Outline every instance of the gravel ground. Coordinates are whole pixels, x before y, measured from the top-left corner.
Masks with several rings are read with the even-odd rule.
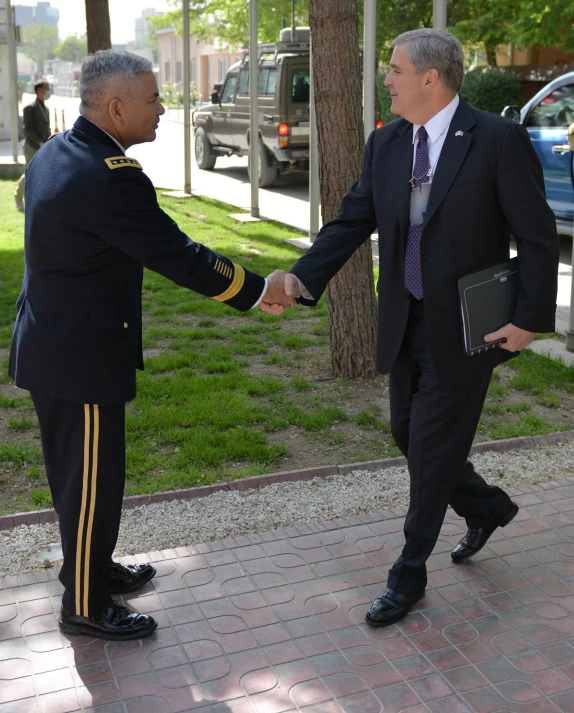
[[[159,503],[124,511],[116,555],[121,556],[189,545],[314,521],[326,520],[408,504],[408,475],[405,467],[374,471],[357,471],[324,479],[276,484],[258,490],[219,492],[207,497],[190,500]],[[490,482],[505,488],[534,484],[574,475],[574,442],[569,442],[545,448],[501,453],[490,452],[476,455],[472,459],[477,470]],[[60,551],[58,545],[48,552],[51,543],[59,543],[59,529],[57,524],[22,526],[0,533],[0,576],[23,573],[43,567],[47,558],[56,566],[60,561],[55,558]]]

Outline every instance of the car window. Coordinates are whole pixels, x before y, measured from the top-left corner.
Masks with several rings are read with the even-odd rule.
[[[249,95],[249,72],[248,67],[245,68],[240,71],[239,79],[238,94],[243,96]]]
[[[260,69],[259,82],[259,96],[274,96],[276,88],[277,78],[277,68],[273,67],[269,67]]]
[[[310,82],[310,76],[309,69],[305,68],[305,69],[294,70],[292,77],[292,84],[291,99],[292,103],[302,103],[309,104],[310,92],[309,88]]]
[[[574,122],[574,83],[558,88],[546,97],[531,111],[526,124],[529,127],[552,127],[567,128],[570,124]]]
[[[233,74],[228,76],[224,87],[221,94],[221,103],[232,103],[235,98],[235,91],[237,83],[238,78],[238,74]]]

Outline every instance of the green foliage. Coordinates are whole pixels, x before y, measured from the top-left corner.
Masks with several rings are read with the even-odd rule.
[[[35,505],[36,505],[41,509],[45,509],[52,508],[53,504],[52,497],[48,489],[35,489],[30,492],[30,496]]]
[[[24,28],[23,33],[22,49],[24,53],[36,63],[43,63],[45,60],[53,58],[56,49],[58,45],[58,32],[57,27],[43,24],[29,26]]]
[[[520,87],[520,80],[514,75],[484,68],[480,68],[467,73],[464,80],[462,89],[460,93],[463,98],[476,108],[498,114],[508,105],[521,104]]]
[[[80,37],[75,35],[71,35],[66,38],[58,45],[54,51],[55,56],[62,60],[77,63],[81,62],[87,55],[87,39],[85,37]]]
[[[8,423],[10,430],[22,431],[29,430],[33,428],[37,425],[36,421],[23,417],[19,418],[9,419]]]
[[[42,461],[40,450],[28,448],[14,444],[7,444],[5,445],[0,445],[0,463],[12,467],[21,467],[28,464],[36,464]]]
[[[249,36],[249,3],[244,0],[196,0],[192,5],[190,12],[190,29],[193,36],[201,40],[210,40],[217,39],[222,43],[226,43],[235,48],[248,44]],[[283,25],[283,18],[290,27],[292,15],[292,0],[258,0],[258,38],[260,42],[272,42],[278,40],[280,31]],[[155,29],[174,27],[178,35],[182,35],[182,9],[178,8],[149,20]],[[301,27],[308,25],[308,0],[295,0],[296,24]],[[181,5],[179,0],[170,0],[173,7]]]
[[[292,386],[298,391],[308,391],[312,390],[313,386],[307,379],[297,376],[292,376]]]

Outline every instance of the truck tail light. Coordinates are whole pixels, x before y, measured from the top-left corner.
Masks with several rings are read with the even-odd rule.
[[[290,132],[288,124],[283,123],[279,125],[278,130],[279,140],[279,144],[281,148],[287,148],[289,144],[289,134]]]

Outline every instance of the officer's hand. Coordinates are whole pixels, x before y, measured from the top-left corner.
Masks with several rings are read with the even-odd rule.
[[[510,323],[497,331],[484,336],[485,342],[491,342],[505,337],[507,341],[497,346],[503,349],[513,352],[520,351],[529,345],[533,341],[535,333],[524,330]]]
[[[267,289],[259,305],[262,310],[271,314],[279,314],[296,303],[296,298],[301,297],[297,279],[293,274],[286,274],[281,270],[277,270],[267,277],[268,283]]]

